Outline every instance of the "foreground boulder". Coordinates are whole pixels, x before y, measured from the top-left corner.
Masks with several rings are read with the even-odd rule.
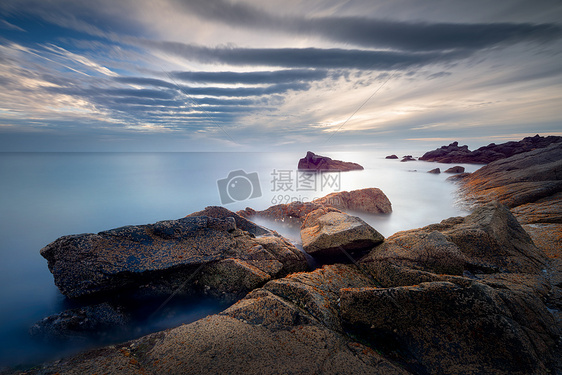
[[[308,151],[305,157],[299,160],[298,165],[299,170],[331,171],[342,171],[361,170],[365,169],[360,165],[352,162],[346,162],[332,159],[328,157],[324,156],[317,155],[310,151]]]
[[[304,251],[313,256],[319,261],[334,263],[338,261],[349,262],[348,256],[358,258],[362,255],[370,250],[376,245],[384,241],[384,237],[360,218],[348,215],[338,210],[331,208],[323,208],[312,212],[306,217],[301,230],[301,237]]]
[[[391,259],[401,266],[430,272],[462,275],[465,270],[474,273],[538,273],[546,266],[546,257],[534,244],[529,236],[506,207],[495,203],[490,203],[475,210],[471,215],[447,219],[438,224],[434,224],[421,228],[397,233],[389,237],[368,256],[373,260],[386,260]]]
[[[121,293],[146,297],[166,295],[177,293],[185,295],[203,293],[226,299],[236,299],[273,278],[280,277],[292,272],[306,270],[307,264],[304,255],[286,240],[278,237],[268,236],[256,238],[249,233],[238,229],[234,218],[217,219],[206,216],[195,216],[176,220],[164,221],[149,225],[129,226],[93,234],[74,235],[61,237],[41,250],[41,255],[47,259],[49,268],[53,275],[57,286],[64,295],[71,298],[94,296],[112,297]]]
[[[494,142],[471,152],[466,145],[460,146],[455,142],[432,151],[427,152],[418,160],[446,163],[463,163],[486,164],[497,160],[507,158],[519,154],[531,151],[535,149],[547,147],[552,144],[558,143],[562,142],[562,137],[554,136],[542,137],[538,135],[532,137],[527,137],[520,141],[514,141],[496,145]]]
[[[341,290],[341,309],[343,318],[358,336],[369,341],[389,357],[402,363],[414,373],[427,374],[483,374],[487,373],[502,374],[547,374],[553,358],[549,350],[549,345],[555,345],[556,332],[547,325],[554,323],[552,318],[537,298],[495,289],[485,284],[464,279],[459,280],[426,282],[418,285],[388,288],[353,288]],[[537,314],[536,302],[542,305],[542,310],[536,318],[541,325],[536,333],[530,334],[526,319],[517,316],[523,311],[530,310]]]

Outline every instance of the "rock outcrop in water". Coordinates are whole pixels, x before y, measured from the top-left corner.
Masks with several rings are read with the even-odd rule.
[[[316,199],[312,203],[318,203],[322,205],[336,208],[341,210],[348,211],[361,212],[373,214],[390,214],[392,211],[392,206],[390,201],[386,195],[379,188],[366,188],[349,191],[335,192],[329,194],[322,198]]]
[[[551,144],[562,142],[562,137],[553,136],[543,137],[537,135],[533,137],[527,137],[520,141],[516,142],[508,142],[501,144],[492,143],[487,146],[481,147],[471,152],[466,145],[460,146],[455,142],[424,154],[419,160],[446,163],[463,163],[486,164],[496,160],[503,159],[514,155],[531,151],[535,149],[547,147]]]
[[[236,299],[273,278],[280,277],[292,272],[306,270],[307,264],[304,255],[289,242],[279,237],[267,236],[257,238],[237,228],[233,212],[231,217],[219,219],[203,216],[188,217],[177,220],[164,221],[149,225],[129,226],[93,234],[74,235],[61,237],[41,250],[41,255],[47,259],[49,267],[55,279],[55,283],[63,294],[71,298],[94,296],[113,296],[123,293],[149,297],[175,293],[192,294],[203,293],[227,299]]]
[[[268,374],[280,373],[415,374],[550,374],[562,372],[560,337],[562,333],[562,266],[560,262],[561,205],[562,148],[560,144],[494,162],[463,179],[463,190],[471,195],[478,207],[467,217],[450,218],[422,228],[397,233],[378,244],[363,258],[351,264],[333,264],[308,272],[299,272],[266,282],[224,311],[193,323],[149,335],[129,342],[87,352],[24,372],[28,374],[120,373],[231,373]],[[313,220],[337,213],[336,209],[320,205],[322,215],[307,213]],[[305,212],[316,204],[291,207]]]
[[[247,208],[236,213],[244,219],[261,218],[276,221],[282,221],[297,226],[301,226],[308,214],[318,209],[325,207],[331,207],[346,211],[362,212],[374,214],[388,214],[392,212],[392,206],[390,201],[386,195],[378,188],[367,188],[350,191],[335,192],[309,202],[294,202],[272,206],[265,210],[259,211]]]
[[[299,170],[331,171],[342,171],[361,170],[365,169],[360,165],[352,162],[346,162],[332,159],[328,157],[324,156],[317,155],[309,150],[305,157],[299,160],[298,165]]]
[[[543,269],[549,260],[541,254],[505,206],[492,203],[484,206],[465,218],[454,218],[417,230],[398,233],[377,247],[366,257],[355,265],[336,264],[270,281],[252,292],[223,312],[187,325],[149,335],[127,343],[89,352],[31,370],[26,373],[152,373],[239,373],[262,374],[285,373],[462,374],[473,373],[516,374],[544,374],[556,371],[559,350],[560,326],[545,303],[551,284]]]

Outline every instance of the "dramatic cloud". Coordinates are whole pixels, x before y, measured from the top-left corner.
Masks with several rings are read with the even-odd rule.
[[[298,48],[265,49],[255,48],[211,48],[172,42],[160,42],[144,41],[145,45],[191,60],[207,63],[219,63],[237,66],[271,66],[289,68],[306,68],[339,69],[382,70],[405,69],[435,63],[444,63],[467,57],[471,54],[467,51],[431,52],[420,52],[412,53],[404,52],[336,49]]]
[[[562,29],[559,25],[549,23],[543,24],[517,23],[479,23],[475,24],[410,22],[385,20],[362,17],[312,17],[276,16],[262,10],[257,7],[242,3],[235,3],[224,0],[190,0],[188,1],[179,1],[183,6],[205,18],[239,27],[266,29],[271,29],[293,34],[314,34],[335,41],[353,44],[366,47],[385,48],[413,51],[432,51],[458,49],[481,49],[500,44],[507,44],[525,41],[546,41],[561,37]]]
[[[90,143],[89,150],[132,150],[149,145],[155,150],[170,150],[168,144],[181,144],[200,149],[294,148],[329,143],[340,148],[369,147],[377,142],[453,138],[488,139],[559,132],[562,119],[562,69],[559,62],[562,51],[562,3],[550,0],[540,0],[530,3],[522,0],[421,2],[413,0],[273,0],[265,2],[254,0],[103,0],[92,2],[65,0],[5,0],[0,3],[0,149],[5,150],[59,149],[66,144],[61,139]]]

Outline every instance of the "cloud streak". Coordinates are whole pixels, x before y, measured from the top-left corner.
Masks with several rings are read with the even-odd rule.
[[[313,17],[277,16],[245,3],[234,3],[223,0],[181,0],[181,5],[205,18],[237,27],[279,31],[295,35],[315,35],[333,41],[346,43],[369,48],[387,48],[406,51],[439,51],[455,49],[481,49],[525,41],[542,42],[560,38],[562,34],[560,25],[549,23],[538,24],[526,23],[448,23],[410,22],[347,16]]]

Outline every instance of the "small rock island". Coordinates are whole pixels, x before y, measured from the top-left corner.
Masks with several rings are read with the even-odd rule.
[[[328,157],[324,156],[317,155],[309,150],[305,157],[300,159],[298,165],[299,170],[333,171],[341,171],[362,170],[365,168],[357,163],[334,160]]]

